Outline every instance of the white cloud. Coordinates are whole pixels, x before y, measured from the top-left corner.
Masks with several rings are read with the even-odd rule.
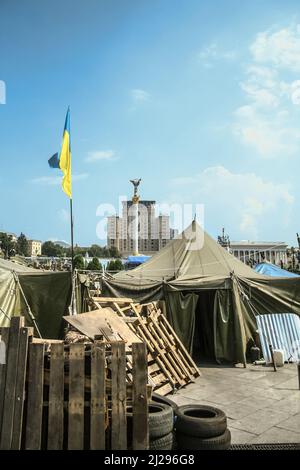
[[[293,25],[275,32],[269,31],[261,32],[257,35],[253,44],[251,45],[250,50],[253,55],[255,61],[259,63],[265,63],[274,65],[275,67],[289,69],[295,71],[300,71],[300,25]]]
[[[6,103],[6,85],[4,81],[2,80],[0,80],[0,105],[5,105]]]
[[[132,89],[130,93],[131,93],[131,96],[135,102],[142,102],[149,101],[150,97],[150,94],[146,91],[142,89]]]
[[[217,56],[217,47],[216,43],[211,43],[211,44],[202,48],[198,55],[199,59],[207,59],[216,58]]]
[[[34,184],[35,184],[55,186],[57,185],[61,185],[62,181],[62,176],[41,176],[43,177],[38,177],[31,180],[29,181]],[[88,178],[89,175],[86,173],[82,174],[72,175],[72,180],[73,182],[82,180]]]
[[[272,116],[268,116],[261,114],[254,108],[250,106],[245,106],[236,110],[237,119],[233,127],[234,134],[245,144],[251,147],[264,158],[274,158],[278,156],[285,157],[295,154],[298,151],[300,142],[300,130],[291,126],[286,126],[286,114],[283,112],[276,113]]]
[[[300,106],[300,80],[290,79],[291,75],[298,67],[295,63],[298,59],[300,71],[300,31],[298,26],[288,28],[275,32],[268,32],[259,33],[250,48],[253,62],[247,67],[244,79],[240,85],[244,93],[245,103],[234,111],[235,121],[233,127],[233,131],[243,144],[252,148],[261,156],[265,158],[287,157],[300,152],[300,134],[299,117],[295,119],[296,106]]]
[[[31,180],[30,181],[35,184],[50,185],[59,185],[61,182],[61,176],[41,176],[43,177],[38,177]]]
[[[269,90],[265,88],[261,88],[248,82],[243,82],[245,83],[241,83],[241,87],[248,97],[250,99],[259,107],[265,108],[269,107],[274,108],[278,106],[279,102],[278,97],[273,93]]]
[[[105,150],[103,151],[95,151],[89,152],[87,157],[86,160],[88,162],[94,162],[102,160],[111,160],[114,158],[115,154],[116,153],[112,150]]]
[[[81,173],[83,174],[78,174],[72,175],[72,180],[73,182],[83,180],[88,178],[89,176],[89,174],[87,173]]]
[[[296,105],[300,105],[300,80],[296,80],[290,83],[282,82],[281,83],[281,87],[282,93],[286,95],[290,100],[292,104]]]
[[[203,47],[197,55],[197,58],[204,67],[211,68],[215,62],[215,61],[220,60],[233,61],[236,57],[236,51],[232,50],[225,51],[221,48],[214,42],[210,44]]]
[[[292,208],[294,200],[287,184],[279,184],[263,179],[254,173],[234,173],[221,166],[207,168],[199,174],[193,176],[174,179],[173,182],[178,199],[181,195],[186,200],[192,200],[205,204],[205,212],[207,216],[219,219],[221,224],[226,223],[233,227],[238,226],[242,237],[257,239],[260,234],[260,227],[271,226],[275,233],[276,227],[280,228],[288,223],[288,216]]]

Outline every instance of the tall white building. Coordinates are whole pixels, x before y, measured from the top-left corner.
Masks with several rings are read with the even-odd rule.
[[[169,215],[160,215],[156,218],[155,211],[156,201],[140,200],[138,204],[139,215],[138,219],[139,225],[139,252],[143,254],[152,254],[165,246],[169,240],[177,237],[178,231],[170,228]],[[134,219],[135,215],[133,211],[133,205],[132,201],[123,201],[122,206],[122,217],[116,216],[111,216],[107,218],[107,244],[108,248],[115,247],[120,251],[122,255],[126,256],[133,253],[134,247]]]

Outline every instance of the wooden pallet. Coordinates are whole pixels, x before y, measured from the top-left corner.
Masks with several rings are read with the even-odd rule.
[[[126,382],[126,358],[124,341],[107,342],[103,341],[96,341],[92,344],[71,344],[66,347],[63,342],[35,341],[32,337],[32,328],[24,328],[24,318],[12,317],[10,328],[2,328],[1,338],[6,348],[6,364],[0,364],[0,449],[82,449],[143,450],[148,449],[148,400],[146,348],[142,342],[132,344],[132,384]],[[127,442],[127,425],[126,406],[132,407],[132,442]]]
[[[113,298],[97,297],[91,299],[91,308],[96,309],[106,308],[108,306],[116,312],[133,332],[147,345],[148,357],[148,380],[156,392],[165,395],[188,384],[200,375],[199,369],[167,320],[155,302],[149,303],[144,305],[135,303],[131,299],[123,298]]]

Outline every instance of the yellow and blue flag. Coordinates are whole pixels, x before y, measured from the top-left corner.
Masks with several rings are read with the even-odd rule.
[[[63,173],[62,188],[69,198],[72,199],[72,183],[71,160],[71,153],[70,130],[70,110],[68,107],[64,128],[62,146],[60,154],[56,153],[48,160],[50,167],[55,168],[60,168]]]

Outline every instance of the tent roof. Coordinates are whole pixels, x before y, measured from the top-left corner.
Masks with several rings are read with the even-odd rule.
[[[286,270],[282,269],[278,266],[271,263],[261,263],[256,265],[255,270],[258,273],[274,277],[298,277],[300,276],[296,274]]]
[[[30,268],[21,264],[11,261],[0,258],[0,271],[12,271],[20,273],[34,273],[39,271],[33,268]]]
[[[118,281],[127,280],[147,280],[158,281],[175,279],[182,280],[217,277],[229,277],[232,272],[241,277],[252,278],[258,278],[262,276],[233,256],[205,232],[195,220],[191,225],[175,239],[169,242],[166,246],[147,261],[133,270],[125,272],[121,272],[114,276]]]

